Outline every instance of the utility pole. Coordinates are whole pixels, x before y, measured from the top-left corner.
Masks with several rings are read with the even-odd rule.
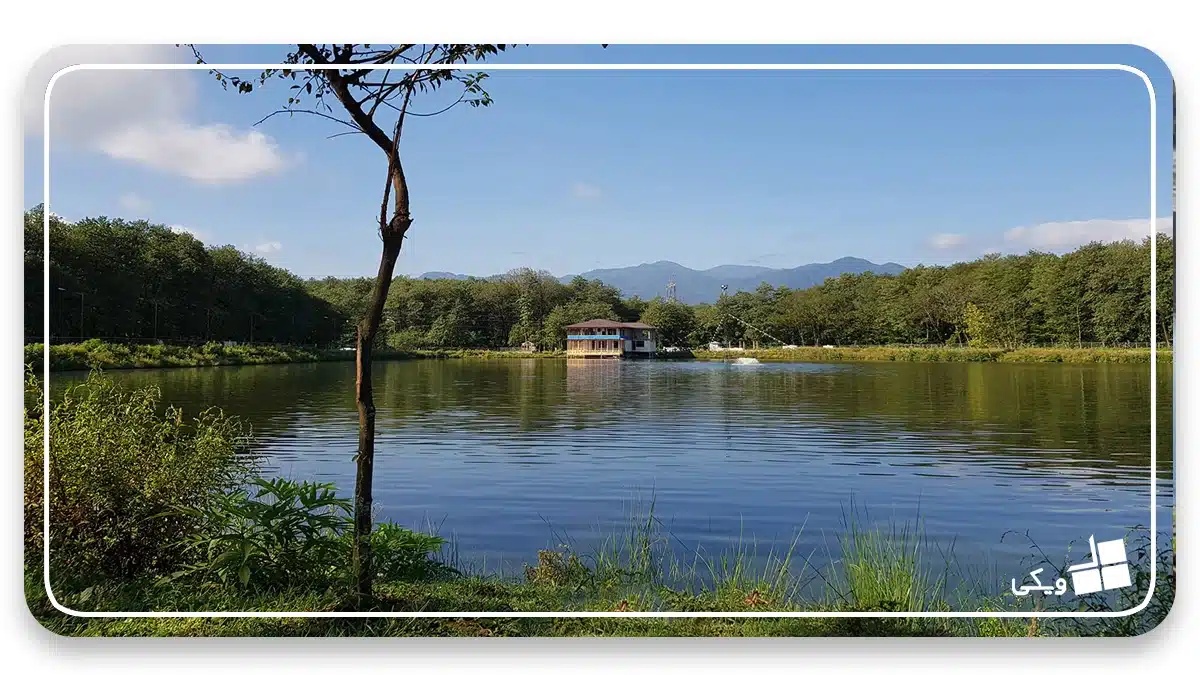
[[[726,346],[730,346],[730,342],[728,326],[723,320],[722,325],[724,329],[724,334]],[[728,285],[722,283],[721,288],[720,299],[724,299],[727,295]]]

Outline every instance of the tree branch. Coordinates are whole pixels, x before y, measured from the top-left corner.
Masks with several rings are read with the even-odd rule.
[[[429,117],[438,115],[446,112],[464,101],[466,97],[466,92],[464,91],[457,100],[444,108],[435,112],[425,113],[407,112],[408,115],[420,117]]]
[[[272,112],[251,126],[257,126],[273,116],[280,114],[291,114],[296,113],[313,115],[327,119],[349,127],[355,130],[355,132],[362,132],[355,125],[336,117],[319,112],[310,110],[285,108]]]
[[[350,115],[356,125],[379,147],[386,153],[391,153],[391,143],[387,135],[362,108],[357,102],[349,90],[348,85],[338,70],[323,71],[334,93]],[[324,65],[329,63],[315,46],[310,44],[298,45],[300,50],[316,63]]]

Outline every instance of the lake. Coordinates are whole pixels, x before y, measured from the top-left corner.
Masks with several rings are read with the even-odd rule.
[[[377,363],[378,434],[375,493],[377,514],[408,526],[435,528],[452,539],[463,565],[511,572],[536,559],[536,551],[568,541],[585,553],[627,525],[631,513],[644,512],[651,501],[675,547],[715,554],[755,542],[759,554],[795,546],[795,555],[820,565],[835,556],[849,514],[860,524],[919,525],[931,545],[1003,581],[1025,573],[1030,540],[1004,532],[1025,532],[1053,558],[1063,559],[1071,542],[1078,562],[1080,541],[1118,538],[1149,521],[1150,375],[1149,364],[861,363],[728,365],[723,363],[468,359]],[[346,497],[352,495],[357,417],[353,403],[353,363],[330,363],[113,372],[122,384],[161,386],[165,399],[191,414],[215,405],[250,422],[269,471],[293,478],[335,482]],[[1158,367],[1159,531],[1169,531],[1174,492],[1172,465],[1171,366]],[[84,373],[55,374],[55,387]]]

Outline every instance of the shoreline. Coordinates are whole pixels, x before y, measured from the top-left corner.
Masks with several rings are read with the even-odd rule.
[[[975,362],[1100,364],[1105,363],[1150,363],[1151,349],[1147,348],[1062,348],[900,347],[851,347],[701,351],[659,355],[662,360],[728,361],[740,358],[753,358],[765,362],[819,363],[827,362]],[[85,371],[94,369],[113,370],[206,367],[354,361],[355,351],[316,349],[293,346],[224,346],[216,343],[195,347],[167,345],[128,345],[92,340],[84,343],[55,344],[50,346],[50,368],[52,372]],[[443,350],[377,350],[374,357],[380,361],[434,359],[566,359],[565,352],[528,352],[494,349],[447,349]],[[44,344],[25,345],[24,364],[38,373],[43,367]],[[1173,349],[1158,348],[1158,362],[1173,362]]]

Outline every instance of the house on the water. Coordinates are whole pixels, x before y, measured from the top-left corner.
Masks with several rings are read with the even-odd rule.
[[[653,356],[657,350],[657,328],[641,322],[619,322],[602,319],[596,319],[567,326],[567,358],[645,358]]]

